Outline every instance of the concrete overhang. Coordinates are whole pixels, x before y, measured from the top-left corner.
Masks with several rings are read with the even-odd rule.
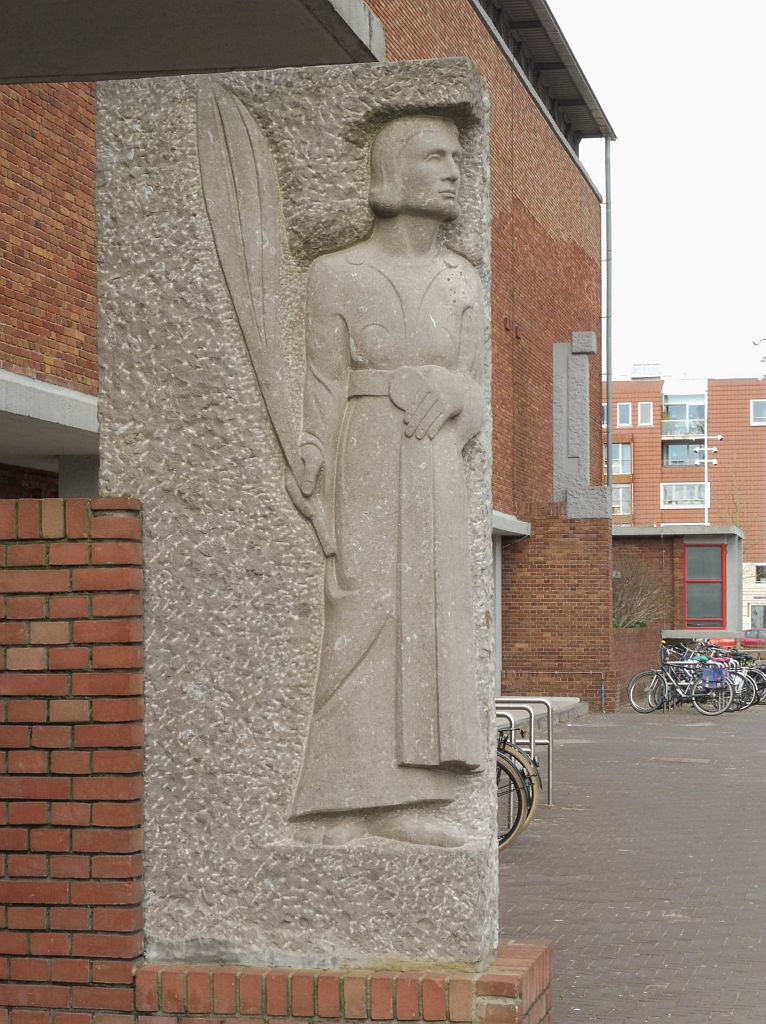
[[[612,538],[629,537],[661,537],[684,536],[710,536],[717,535],[736,536],[744,541],[745,534],[741,529],[733,525],[709,525],[697,524],[693,525],[673,524],[661,526],[614,526],[612,530]]]
[[[0,83],[64,80],[81,80],[372,61],[385,59],[384,29],[362,0],[3,0],[0,40]]]
[[[69,389],[0,370],[0,463],[23,466],[57,473],[61,456],[96,456],[98,452],[98,434],[97,401],[94,397]]]
[[[492,515],[492,529],[494,534],[505,537],[522,538],[530,536],[532,531],[532,527],[530,523],[518,519],[512,515],[493,510]]]

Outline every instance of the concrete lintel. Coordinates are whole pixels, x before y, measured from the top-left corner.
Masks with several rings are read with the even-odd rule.
[[[521,520],[512,515],[493,510],[492,515],[492,527],[493,533],[499,536],[521,538],[530,536],[532,531],[532,527],[530,523]]]
[[[98,433],[97,401],[95,397],[67,388],[9,372],[0,369],[0,412],[61,425],[75,429],[94,433]]]
[[[128,0],[5,0],[3,7],[3,32],[0,38],[0,82],[7,83],[60,80],[88,80],[280,67],[378,61],[385,60],[384,28],[362,0]]]
[[[59,456],[96,457],[98,450],[97,398],[73,390],[0,370],[0,463],[22,466],[53,472],[59,472]]]
[[[665,639],[696,639],[700,637],[714,639],[759,639],[766,631],[760,630],[714,629],[705,630],[698,628],[688,629],[663,630],[661,635]],[[766,648],[766,636],[763,636],[764,642]]]
[[[732,535],[744,540],[745,534],[740,528],[733,525],[712,525],[696,524],[692,525],[675,524],[662,526],[614,526],[612,532],[613,538],[628,537],[647,537],[700,536],[713,537],[717,535],[731,536]]]

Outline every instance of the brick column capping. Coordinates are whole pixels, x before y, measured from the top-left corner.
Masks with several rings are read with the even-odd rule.
[[[550,945],[502,943],[492,963],[480,974],[452,970],[392,971],[339,970],[335,971],[200,964],[144,964],[136,968],[136,1012],[138,1024],[231,1024],[235,1021],[274,1024],[389,1021],[406,1022],[453,1022],[457,1024],[552,1024],[552,989],[553,951]]]
[[[143,675],[141,506],[136,500],[104,498],[91,500],[28,499],[0,501],[0,826],[0,1024],[129,1024],[133,1018],[133,969],[143,952],[143,912],[142,907]]]

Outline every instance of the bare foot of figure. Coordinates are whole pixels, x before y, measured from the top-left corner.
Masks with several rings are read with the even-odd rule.
[[[405,843],[455,849],[471,841],[455,828],[433,818],[423,811],[407,810],[374,811],[366,815],[348,813],[330,816],[302,825],[296,833],[296,839],[300,842],[314,845],[333,846],[345,845],[356,840],[375,837]]]
[[[422,811],[406,810],[394,810],[387,812],[380,812],[374,816],[370,823],[370,831],[377,836],[411,844],[451,848],[463,846],[467,841],[466,836],[455,828],[424,814]]]
[[[347,814],[329,815],[321,819],[310,820],[302,823],[296,831],[296,841],[310,845],[340,846],[371,834],[367,822],[360,814]]]

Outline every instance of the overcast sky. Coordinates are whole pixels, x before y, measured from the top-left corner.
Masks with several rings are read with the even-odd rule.
[[[766,57],[766,2],[749,0],[728,7],[702,0],[646,0],[638,5],[606,0],[549,0],[552,10],[619,139],[612,146],[613,233],[614,278],[613,343],[615,376],[630,375],[633,363],[659,362],[664,375],[756,377],[766,373],[766,340],[757,348],[752,343],[766,336]],[[581,159],[599,187],[603,187],[603,141],[592,140],[581,144]]]

